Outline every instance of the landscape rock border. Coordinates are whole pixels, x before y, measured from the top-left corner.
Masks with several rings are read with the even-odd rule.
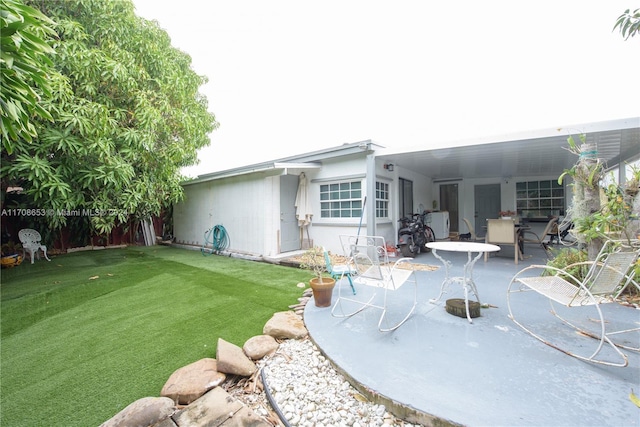
[[[265,334],[250,338],[241,348],[221,338],[218,339],[216,359],[205,358],[180,368],[173,372],[161,390],[161,397],[145,397],[132,403],[104,423],[100,427],[150,426],[161,427],[185,427],[239,425],[272,427],[280,424],[278,415],[269,406],[264,397],[260,398],[259,413],[254,412],[246,405],[257,403],[253,401],[243,402],[239,397],[247,391],[251,394],[258,392],[263,393],[264,387],[260,380],[258,368],[244,348],[250,349],[250,354],[262,358],[274,352],[279,345],[276,339],[301,339],[308,336],[308,332],[301,317],[292,311],[275,313],[264,326]]]
[[[287,425],[311,425],[308,420],[303,424],[301,419],[285,420],[281,409],[271,404],[268,384],[263,384],[264,369],[275,357],[288,358],[287,354],[278,351],[284,342],[310,340],[317,351],[321,353],[309,335],[303,320],[304,307],[311,298],[311,289],[305,289],[297,304],[289,305],[290,311],[276,312],[263,327],[263,334],[250,338],[241,348],[220,338],[215,359],[205,358],[178,369],[170,376],[162,390],[160,397],[145,397],[132,403],[99,427],[174,427],[237,426],[270,427]],[[380,405],[377,411],[385,413],[384,426],[414,426],[401,420],[403,418],[419,424],[431,425],[435,418],[377,394],[360,385],[346,373],[335,368],[329,358],[323,355],[332,370],[344,377],[344,383],[354,388],[350,391],[345,390],[351,399],[369,401],[373,405]],[[352,426],[359,427],[360,423],[351,416]],[[386,413],[389,406],[394,409]],[[444,421],[443,425],[452,425]]]

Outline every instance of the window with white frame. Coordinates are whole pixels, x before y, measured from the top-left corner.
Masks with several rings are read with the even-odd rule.
[[[516,192],[518,213],[524,217],[533,217],[555,215],[564,215],[565,205],[565,201],[564,186],[556,180],[543,180],[539,181],[516,182]]]
[[[376,181],[376,218],[389,218],[389,184],[384,182]]]
[[[334,183],[320,184],[320,198],[321,218],[359,218],[362,213],[362,181],[343,181]]]

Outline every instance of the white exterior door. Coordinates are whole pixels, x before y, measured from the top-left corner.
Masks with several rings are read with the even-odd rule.
[[[298,176],[294,175],[284,175],[280,177],[280,252],[287,252],[301,249],[300,230],[296,216],[295,202],[298,186]]]

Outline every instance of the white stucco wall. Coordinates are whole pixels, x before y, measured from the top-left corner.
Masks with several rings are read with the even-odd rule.
[[[321,218],[320,209],[320,185],[338,181],[362,180],[362,189],[364,197],[366,185],[366,163],[363,155],[359,156],[355,155],[324,161],[321,169],[305,172],[310,183],[309,192],[314,214],[312,223],[309,227],[309,233],[315,245],[323,246],[333,253],[342,253],[339,237],[342,234],[356,234],[360,218]],[[366,220],[362,226],[362,234],[365,234],[366,226]]]

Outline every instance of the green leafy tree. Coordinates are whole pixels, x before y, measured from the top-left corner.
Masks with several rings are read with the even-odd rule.
[[[39,103],[43,96],[49,96],[51,92],[47,76],[51,62],[47,55],[53,53],[53,49],[46,43],[56,34],[51,27],[54,23],[38,10],[27,6],[17,0],[0,0],[0,113],[1,117],[0,128],[2,136],[2,147],[9,154],[13,153],[14,145],[20,141],[30,142],[38,135],[31,119],[33,115],[49,120],[53,119],[48,111]]]
[[[67,217],[56,213],[72,210],[90,211],[91,228],[98,233],[107,233],[117,224],[155,214],[183,197],[181,168],[197,162],[197,150],[209,144],[208,134],[218,127],[214,115],[207,111],[207,100],[198,90],[207,77],[197,75],[191,68],[191,58],[185,53],[172,47],[169,37],[157,24],[135,16],[132,1],[74,0],[57,1],[29,0],[29,4],[54,20],[58,38],[54,44],[53,66],[58,71],[50,81],[52,96],[43,102],[43,108],[51,112],[54,122],[36,120],[37,138],[31,143],[24,142],[16,146],[13,154],[3,150],[3,179],[18,181],[34,206],[54,213],[45,216],[50,226],[59,227],[65,225]]]
[[[628,8],[623,14],[619,16],[614,26],[614,30],[618,28],[620,32],[626,41],[630,37],[634,37],[640,30],[640,9],[637,9],[632,12]]]

